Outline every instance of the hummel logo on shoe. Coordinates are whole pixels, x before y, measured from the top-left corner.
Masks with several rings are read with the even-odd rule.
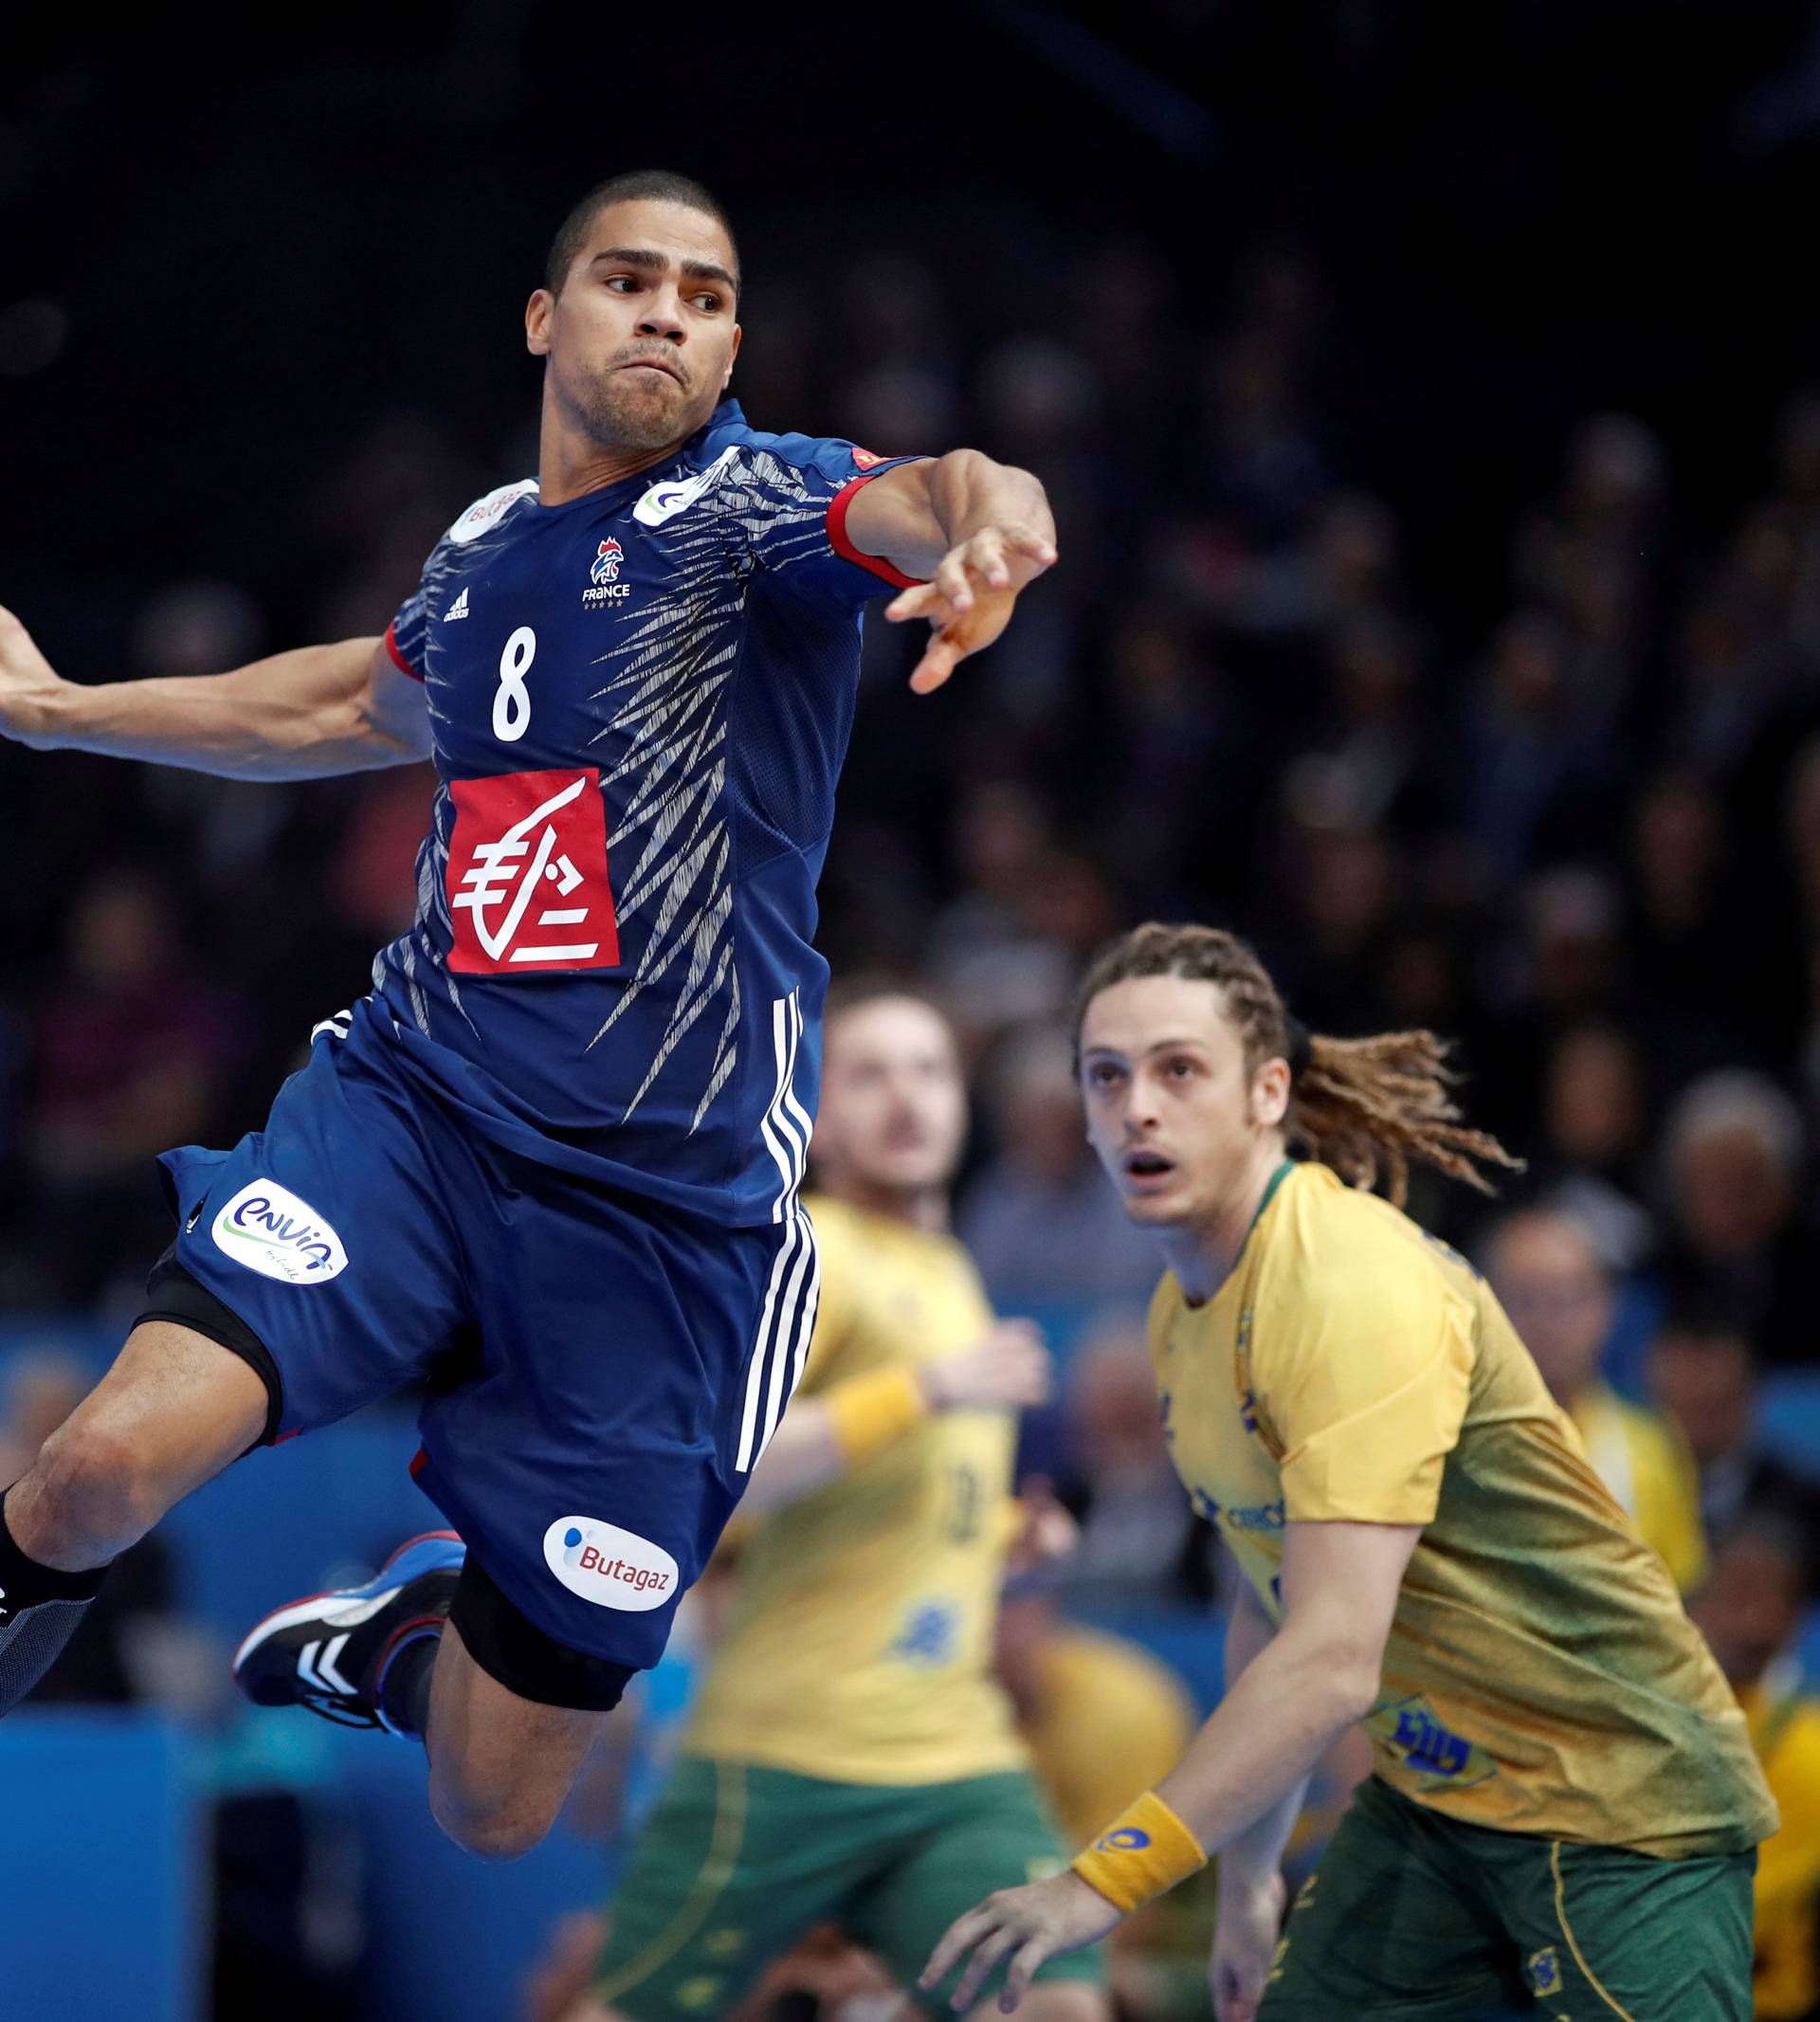
[[[235,1656],[232,1675],[246,1696],[261,1706],[300,1705],[340,1724],[396,1729],[384,1711],[385,1676],[391,1658],[409,1640],[436,1632],[450,1605],[464,1557],[464,1547],[455,1533],[438,1532],[410,1540],[363,1587],[316,1595],[273,1612],[253,1629]]]
[[[464,618],[470,615],[468,588],[464,587],[453,605],[443,614],[444,623]]]

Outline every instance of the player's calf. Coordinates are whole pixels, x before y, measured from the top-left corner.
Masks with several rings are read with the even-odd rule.
[[[631,1675],[628,1667],[593,1662],[578,1690],[566,1664],[555,1678],[541,1677],[542,1661],[527,1666],[524,1649],[501,1650],[489,1635],[490,1618],[498,1610],[475,1607],[471,1586],[465,1590],[438,1658],[432,1689],[428,1747],[430,1766],[429,1797],[432,1813],[448,1836],[482,1858],[515,1860],[540,1842],[554,1823],[607,1715]],[[526,1695],[533,1691],[588,1701],[581,1706]],[[513,1690],[496,1673],[503,1668],[521,1688]],[[476,1659],[476,1648],[488,1659],[485,1667]],[[517,1655],[517,1668],[500,1658]],[[516,1634],[531,1630],[521,1620]]]

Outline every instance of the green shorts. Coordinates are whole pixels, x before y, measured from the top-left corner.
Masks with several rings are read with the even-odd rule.
[[[1399,1794],[1374,1776],[1366,1778],[1293,1909],[1257,2022],[1503,2022],[1521,2015],[1561,2022],[1751,2022],[1755,1851],[1675,1860],[1448,1822]]]
[[[992,1891],[1061,1871],[1065,1860],[1028,1776],[1013,1773],[920,1786],[871,1786],[821,1780],[773,1768],[685,1758],[678,1764],[639,1836],[609,1912],[610,1929],[594,1993],[628,2022],[664,2022],[730,2014],[768,1967],[813,1925],[828,1922],[877,1954],[907,1991],[948,1924]],[[1103,1964],[1096,1948],[1047,1961],[1037,1978],[1101,1980]],[[952,1981],[921,1999],[929,2014],[943,2013]]]

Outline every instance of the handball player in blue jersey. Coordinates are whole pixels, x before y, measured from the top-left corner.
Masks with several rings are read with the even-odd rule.
[[[886,461],[843,441],[756,430],[726,393],[739,346],[737,251],[721,207],[687,178],[652,171],[604,183],[571,212],[525,316],[528,349],[545,361],[537,477],[500,487],[458,514],[385,636],[295,650],[215,677],[73,685],[59,679],[20,623],[0,610],[0,731],[38,749],[75,749],[252,778],[300,778],[433,758],[439,783],[419,860],[416,923],[375,959],[371,993],[316,1026],[308,1064],[281,1089],[265,1126],[228,1151],[180,1146],[160,1160],[178,1230],[117,1363],[0,1503],[0,1712],[25,1696],[63,1646],[109,1562],[177,1501],[252,1447],[309,1430],[424,1378],[418,1480],[452,1527],[407,1543],[370,1586],[283,1605],[251,1629],[234,1663],[248,1696],[425,1738],[434,1815],[462,1845],[499,1857],[524,1851],[547,1831],[603,1716],[661,1651],[680,1596],[703,1566],[801,1373],[817,1301],[816,1247],[798,1197],[816,1092],[824,963],[812,947],[816,890],[855,700],[864,603],[895,588],[888,615],[933,628],[911,685],[926,692],[1005,628],[1018,593],[1056,557],[1041,484],[974,451]]]

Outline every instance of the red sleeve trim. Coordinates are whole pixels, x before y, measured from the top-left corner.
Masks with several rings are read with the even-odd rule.
[[[864,553],[854,546],[846,532],[846,515],[853,497],[862,487],[884,474],[883,469],[860,475],[844,485],[829,501],[827,516],[827,527],[830,545],[836,555],[880,577],[893,587],[901,590],[919,587],[923,580],[903,574],[883,557]]]
[[[395,640],[394,627],[389,624],[385,636],[384,644],[391,659],[398,669],[412,680],[422,683],[425,677],[404,656]]]

